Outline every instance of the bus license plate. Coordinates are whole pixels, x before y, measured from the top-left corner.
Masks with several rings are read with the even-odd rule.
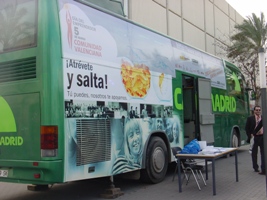
[[[0,177],[8,177],[8,170],[0,170]]]

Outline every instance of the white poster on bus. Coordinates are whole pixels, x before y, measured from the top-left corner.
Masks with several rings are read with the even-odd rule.
[[[126,57],[135,65],[145,65],[152,71],[173,75],[174,74],[174,70],[171,65],[170,59],[172,55],[172,50],[170,40],[145,29],[139,27],[127,22],[111,16],[108,17],[108,21],[105,13],[98,12],[90,7],[87,7],[87,14],[79,7],[73,4],[64,4],[64,5],[60,12],[63,53],[64,58],[75,58],[105,65],[110,65],[116,61],[118,57]],[[115,25],[117,29],[113,29]]]
[[[175,42],[177,41],[172,41],[173,53],[174,51],[173,58],[173,64],[175,68],[176,69],[182,71],[199,76],[210,79],[212,87],[214,87],[222,89],[226,89],[226,82],[223,62],[222,59],[217,58],[208,54],[202,52],[189,46],[187,46],[181,43]]]
[[[172,84],[171,75],[155,72],[151,72],[147,66],[143,65],[133,65],[130,61],[125,58],[118,58],[114,66],[106,66],[82,61],[73,59],[64,59],[64,95],[65,99],[81,100],[88,101],[98,101],[121,102],[130,102],[141,103],[150,102],[154,104],[168,105],[172,105]]]
[[[166,75],[170,75],[175,78],[175,70],[183,71],[195,75],[211,79],[212,86],[218,88],[225,89],[225,82],[224,67],[221,60],[212,56],[208,56],[201,51],[179,42],[175,41],[156,33],[110,15],[107,18],[107,14],[88,7],[78,7],[75,2],[62,4],[60,14],[63,54],[64,58],[79,60],[102,65],[120,68],[121,64],[118,58],[127,58],[133,66],[145,66],[151,71]],[[216,63],[212,61],[217,60]]]
[[[128,102],[143,103],[148,101],[153,104],[172,105],[172,76],[170,70],[167,70],[169,65],[159,61],[164,60],[163,55],[173,51],[162,45],[162,49],[157,49],[162,56],[153,55],[157,48],[157,44],[148,45],[146,39],[142,39],[142,31],[147,31],[146,34],[152,34],[146,30],[142,29],[136,26],[124,27],[130,25],[125,22],[114,17],[110,17],[116,24],[118,30],[126,31],[125,34],[121,32],[112,33],[111,30],[106,29],[107,24],[101,18],[102,13],[91,13],[97,11],[87,7],[92,15],[85,14],[82,9],[73,4],[64,4],[60,12],[61,27],[64,64],[64,93],[65,99],[96,101],[121,102]],[[166,43],[166,38],[157,36],[153,33],[154,37],[160,37],[156,40]],[[145,58],[141,58],[142,52],[146,52]],[[153,56],[158,58],[159,60],[148,58]],[[98,22],[99,24],[93,23],[91,19]],[[126,51],[125,46],[131,47]],[[119,38],[126,34],[126,38]],[[132,35],[135,31],[139,34]]]

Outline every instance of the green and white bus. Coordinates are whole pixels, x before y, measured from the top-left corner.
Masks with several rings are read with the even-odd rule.
[[[168,164],[174,160],[171,147],[182,147],[193,139],[203,140],[212,145],[224,147],[236,147],[245,143],[246,137],[244,125],[249,112],[248,96],[244,78],[238,68],[228,62],[144,27],[94,6],[84,0],[2,0],[0,4],[0,181],[44,185],[101,177],[106,177],[134,171],[142,180],[153,183],[158,183],[164,179]]]

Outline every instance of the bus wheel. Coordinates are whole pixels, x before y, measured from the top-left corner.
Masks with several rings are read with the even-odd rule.
[[[168,165],[167,148],[163,140],[159,137],[152,137],[149,143],[148,147],[145,161],[146,167],[145,169],[141,170],[141,179],[143,182],[152,183],[158,183],[162,181],[165,177],[167,170]]]
[[[233,130],[232,141],[232,146],[233,148],[237,148],[239,145],[239,140],[238,135],[236,129]]]

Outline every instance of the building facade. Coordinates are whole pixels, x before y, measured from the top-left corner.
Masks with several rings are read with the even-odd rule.
[[[230,5],[224,0],[124,0],[124,11],[127,18],[146,27],[166,35],[209,53],[226,59],[224,50],[220,47],[230,43],[229,37],[233,34],[235,24],[243,22],[244,18]]]

